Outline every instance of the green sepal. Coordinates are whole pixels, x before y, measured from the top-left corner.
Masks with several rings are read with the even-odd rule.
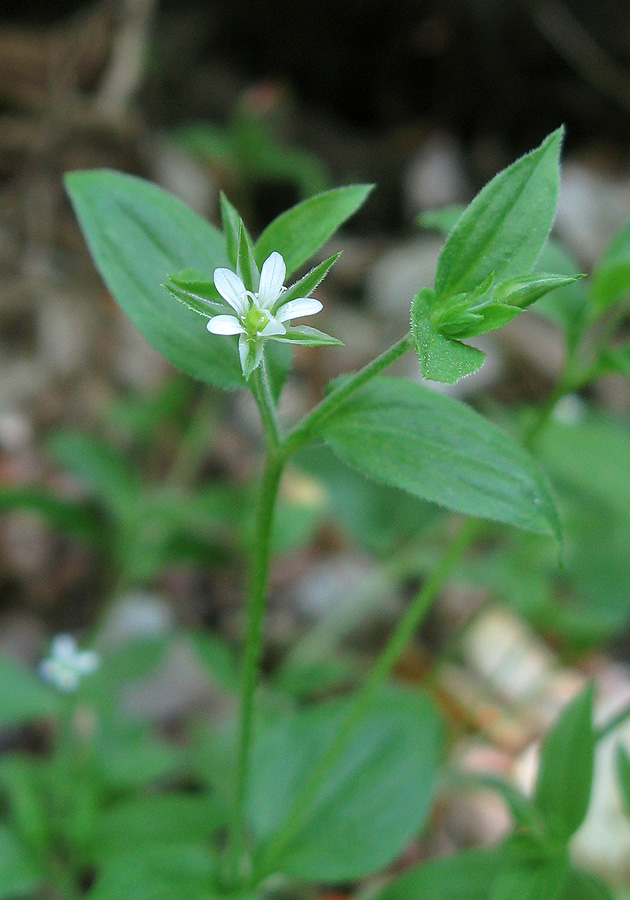
[[[582,274],[572,275],[554,274],[537,272],[530,275],[509,279],[496,287],[493,298],[496,302],[524,309],[555,289],[568,286],[584,277]]]
[[[572,284],[582,276],[571,276],[541,273],[509,279],[497,285],[493,285],[494,277],[492,272],[475,291],[437,302],[431,314],[432,321],[437,330],[446,337],[457,339],[469,338],[496,330],[507,324],[527,307],[555,289]]]
[[[282,306],[294,298],[308,298],[326,276],[339,257],[341,253],[336,253],[312,269],[305,275],[288,288],[286,292],[282,294],[276,303],[273,309],[274,313]]]
[[[243,334],[239,339],[239,355],[242,371],[246,381],[248,381],[252,373],[259,365],[262,360],[264,349],[265,339],[252,340]]]
[[[214,301],[193,292],[166,283],[161,285],[174,297],[194,312],[209,319],[217,314],[224,314],[228,312],[226,306],[218,301]]]
[[[343,342],[319,330],[309,326],[295,326],[287,329],[286,334],[275,336],[273,340],[293,344],[299,344],[305,346],[343,346]]]
[[[239,220],[239,228],[238,239],[236,272],[243,282],[246,289],[253,292],[258,290],[259,286],[260,275],[259,270],[254,257],[253,245],[242,220]]]
[[[220,201],[221,217],[224,235],[226,240],[226,248],[227,254],[231,267],[235,270],[237,265],[238,251],[239,225],[241,221],[237,210],[222,191],[220,194]]]
[[[431,321],[430,304],[434,297],[433,291],[426,287],[416,295],[412,304],[411,321],[411,331],[419,358],[421,372],[426,379],[449,384],[453,384],[462,378],[473,373],[479,369],[485,360],[485,354],[478,349],[446,337],[439,332]]]

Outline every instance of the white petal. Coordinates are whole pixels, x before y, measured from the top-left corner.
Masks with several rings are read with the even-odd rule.
[[[72,662],[74,658],[77,648],[76,642],[73,636],[68,634],[60,634],[55,636],[51,642],[51,657],[55,660],[63,661],[65,663]]]
[[[83,675],[91,674],[100,666],[100,655],[93,651],[82,651],[75,656],[75,668],[77,672]]]
[[[258,294],[258,298],[259,306],[269,309],[275,302],[281,294],[286,274],[286,266],[283,258],[281,254],[274,250],[262,265]]]
[[[228,268],[217,268],[214,272],[213,278],[216,289],[219,293],[239,315],[244,315],[247,311],[249,307],[245,285],[240,277]]]
[[[277,310],[276,316],[279,321],[287,321],[292,318],[299,318],[297,317],[312,315],[318,312],[323,308],[321,302],[314,298],[297,298],[288,302]]]
[[[286,333],[286,329],[284,325],[274,317],[270,317],[268,322],[265,326],[259,333],[263,338]]]
[[[207,329],[211,333],[219,335],[232,335],[245,333],[245,329],[235,316],[227,315],[218,315],[208,320]]]

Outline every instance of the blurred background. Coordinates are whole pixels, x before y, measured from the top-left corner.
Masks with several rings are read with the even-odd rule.
[[[344,253],[319,294],[325,306],[321,327],[345,340],[346,347],[300,352],[283,400],[283,414],[295,417],[318,399],[328,378],[366,362],[407,328],[410,300],[419,286],[431,284],[443,236],[417,227],[419,213],[468,201],[489,178],[563,122],[567,129],[556,235],[586,273],[630,214],[630,19],[625,1],[545,0],[535,3],[492,0],[296,0],[280,10],[270,3],[178,0],[102,0],[92,3],[3,0],[0,32],[0,650],[35,663],[51,633],[68,630],[116,642],[131,634],[203,625],[235,644],[241,632],[242,554],[259,449],[256,410],[246,397],[215,394],[179,375],[149,347],[117,308],[93,267],[61,185],[64,171],[105,166],[153,179],[216,223],[220,189],[237,205],[254,234],[286,207],[320,190],[354,181],[374,181],[378,190],[331,247]],[[558,709],[590,675],[599,677],[603,715],[629,698],[630,380],[611,375],[565,405],[544,450],[544,463],[591,508],[575,532],[573,566],[558,575],[550,552],[531,538],[511,538],[511,563],[501,568],[491,554],[473,559],[446,592],[399,674],[420,682],[430,669],[436,692],[463,732],[457,754],[483,768],[530,778],[531,749]],[[293,690],[313,660],[337,660],[336,672],[318,670],[322,689],[361,670],[434,560],[443,539],[432,508],[378,491],[316,454],[288,475],[272,582],[267,668],[293,653]],[[489,361],[453,391],[496,417],[547,398],[562,364],[563,338],[552,325],[530,313],[482,342]],[[580,853],[608,878],[627,876],[630,841],[606,756],[602,757],[599,812],[584,829]],[[498,798],[478,792],[443,807],[435,847],[491,842],[508,829],[507,813]],[[139,698],[165,719],[208,699],[190,658],[176,658],[153,693]],[[615,505],[622,522],[619,541],[604,529],[607,504]],[[202,497],[194,508],[181,501],[187,491]],[[400,373],[419,378],[411,357]],[[167,476],[177,502],[159,490]],[[569,436],[563,426],[587,421]]]

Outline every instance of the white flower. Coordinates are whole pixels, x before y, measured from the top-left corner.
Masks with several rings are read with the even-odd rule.
[[[80,651],[73,636],[66,634],[59,634],[52,639],[49,657],[40,664],[39,671],[42,678],[53,684],[61,691],[68,693],[74,692],[78,687],[82,678],[87,675],[92,674],[100,666],[100,657],[95,651]]]
[[[294,298],[283,302],[282,298],[286,291],[284,285],[286,266],[281,254],[274,250],[262,265],[258,291],[249,291],[240,276],[228,268],[216,268],[213,278],[217,291],[232,308],[235,314],[216,315],[209,319],[207,326],[208,331],[217,335],[239,335],[239,350],[243,370],[246,371],[246,361],[253,345],[261,347],[263,339],[272,338],[281,340],[287,331],[285,323],[289,323],[291,319],[314,314],[322,309],[322,303],[315,298],[303,297]]]

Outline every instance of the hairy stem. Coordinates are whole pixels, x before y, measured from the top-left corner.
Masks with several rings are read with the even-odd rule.
[[[272,394],[264,355],[261,363],[252,375],[254,395],[258,405],[268,446],[272,448],[277,448],[281,441],[275,405]]]
[[[311,439],[321,425],[337,410],[340,405],[373,378],[378,375],[413,347],[413,340],[409,332],[405,336],[353,375],[346,378],[335,388],[296,425],[285,439],[282,446],[283,452],[286,457],[293,455]]]
[[[246,874],[243,869],[247,862],[244,858],[245,848],[245,818],[252,743],[254,694],[258,680],[262,650],[273,520],[278,491],[283,469],[283,462],[275,453],[270,453],[267,458],[260,491],[254,539],[254,554],[247,607],[248,614],[242,673],[241,700],[236,772],[236,787],[231,839],[231,880],[234,885]]]

